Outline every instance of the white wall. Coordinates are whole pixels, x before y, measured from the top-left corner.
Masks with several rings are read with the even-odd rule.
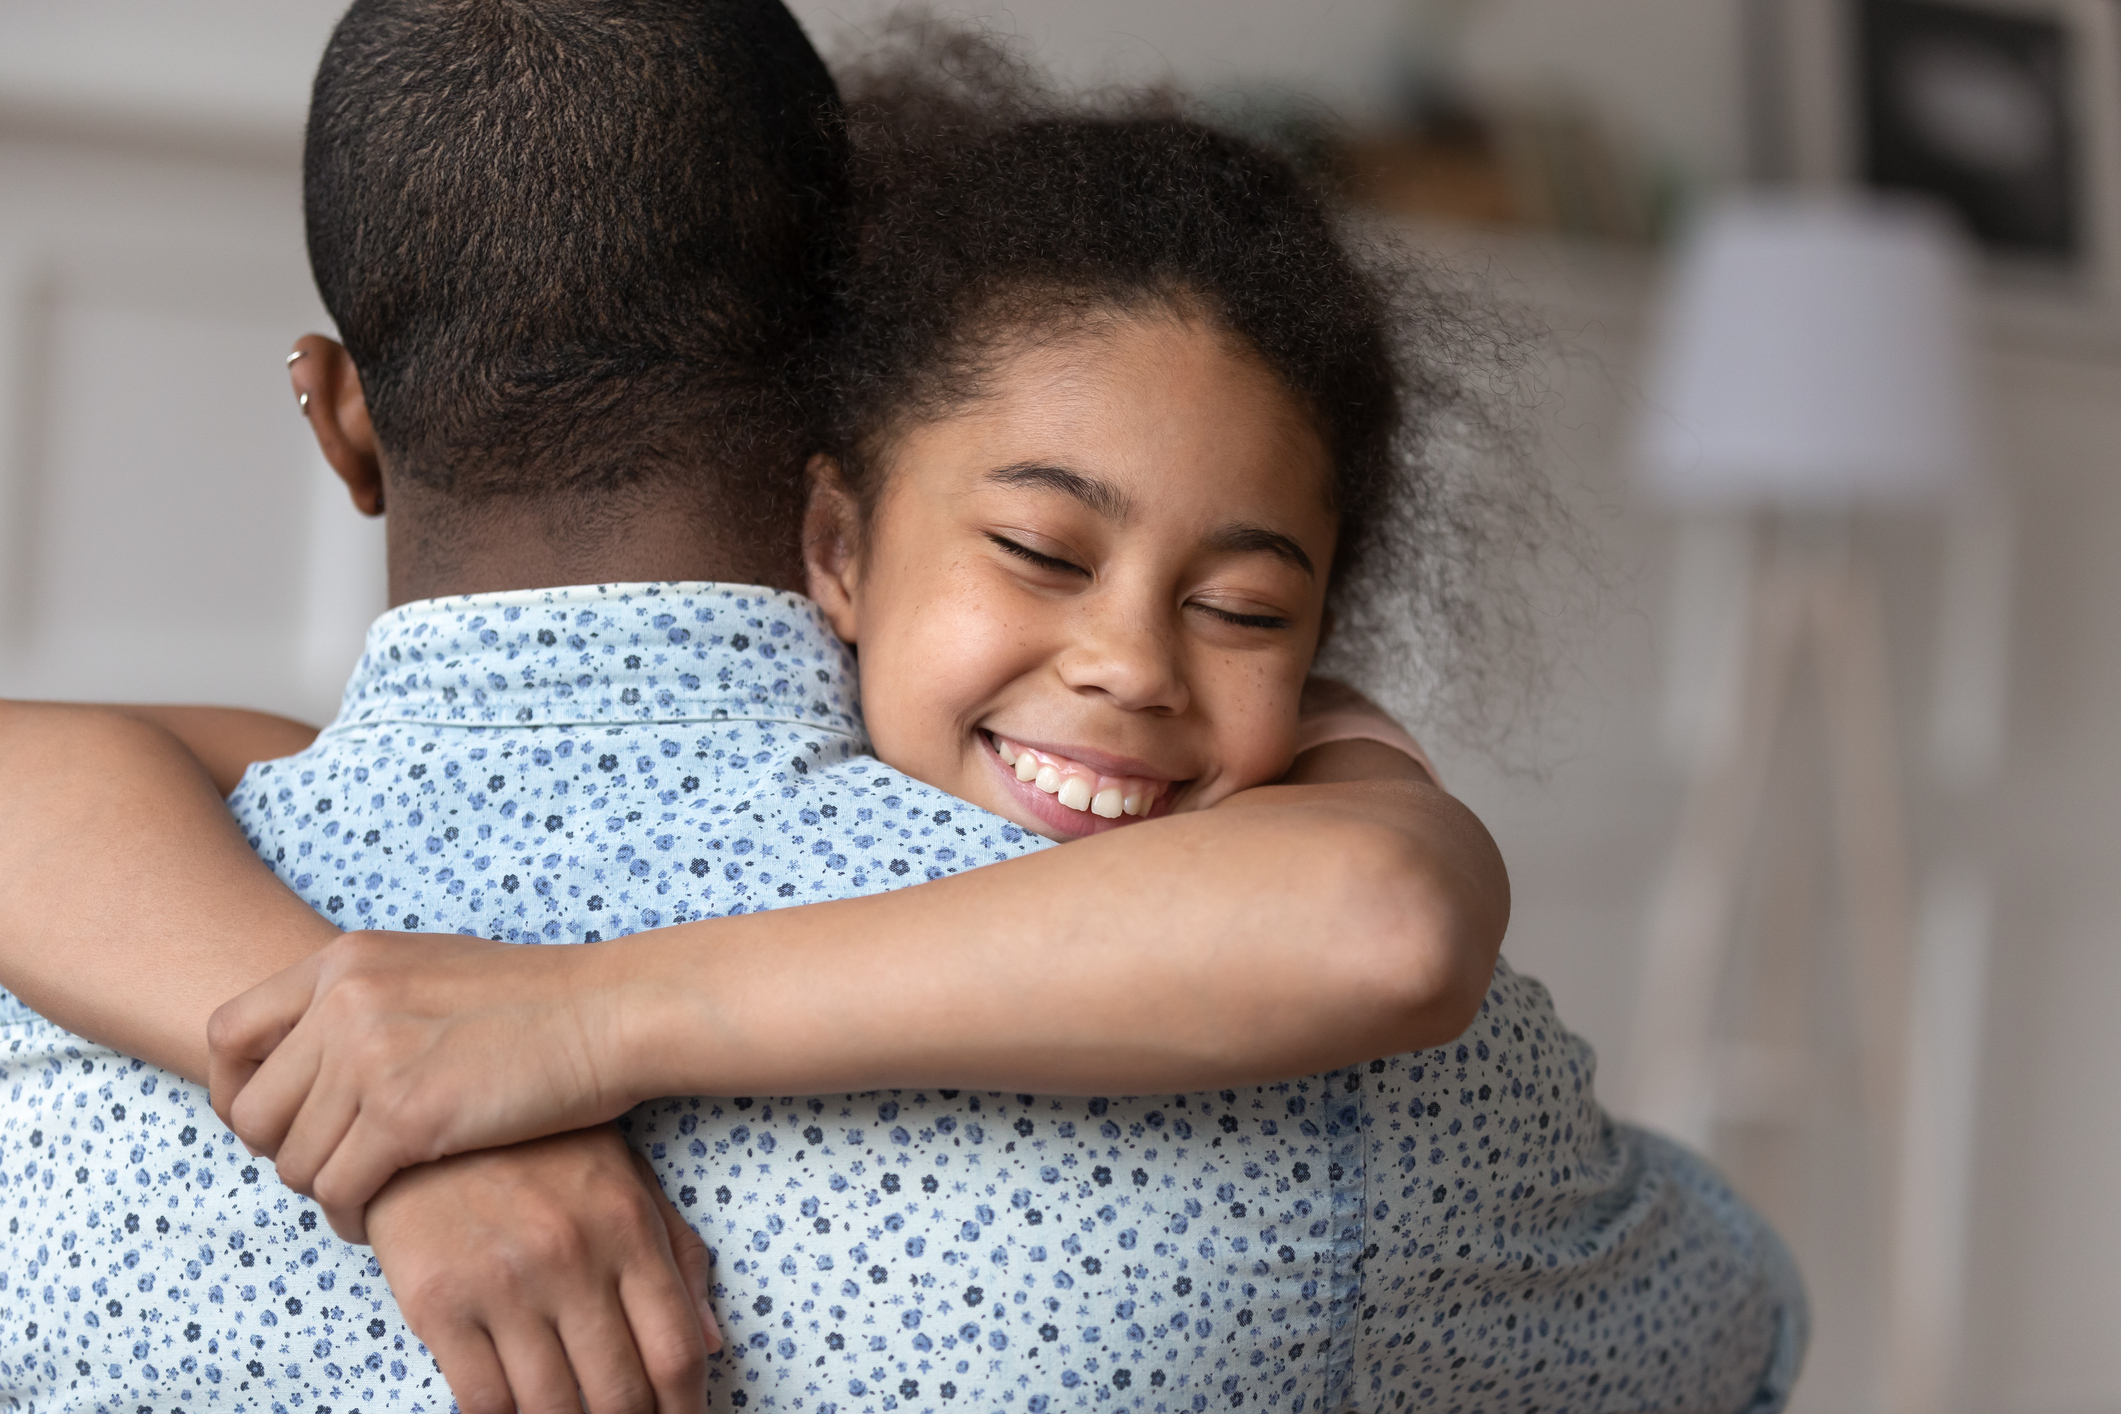
[[[0,0],[0,103],[10,108],[54,109],[95,118],[126,114],[196,125],[247,128],[277,139],[300,129],[316,60],[344,4],[334,0],[190,0],[177,5],[154,0]]]
[[[1081,84],[1172,79],[1198,91],[1272,82],[1357,107],[1379,101],[1395,77],[1395,56],[1405,37],[1404,7],[1387,0],[1330,0],[1298,6],[1274,0],[1222,0],[1208,7],[1182,0],[1029,0],[1001,7],[972,0],[945,0],[931,8],[939,15],[970,20],[1028,42],[1032,52],[1068,79]],[[827,54],[857,50],[882,19],[900,7],[887,0],[794,0],[791,7]]]
[[[934,12],[974,19],[1029,41],[1042,60],[1082,84],[1170,77],[1203,91],[1268,82],[1298,88],[1360,115],[1388,101],[1419,11],[1463,11],[1462,56],[1468,74],[1477,83],[1511,91],[1564,89],[1596,104],[1658,159],[1669,160],[1695,179],[1727,176],[1742,166],[1738,89],[1737,0],[1427,0],[1061,0],[940,0]],[[897,7],[893,0],[791,0],[791,7],[826,52],[853,45]]]

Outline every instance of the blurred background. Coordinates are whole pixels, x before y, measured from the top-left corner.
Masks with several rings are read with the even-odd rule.
[[[1518,891],[1507,956],[1551,986],[1563,1017],[1597,1046],[1607,1103],[1703,1143],[1791,1238],[1813,1289],[1815,1336],[1800,1411],[2121,1411],[2121,1368],[2107,1346],[2121,1302],[2121,1128],[2112,1096],[2121,1040],[2121,170],[2121,38],[2107,0],[955,0],[1071,81],[1170,80],[1295,153],[1387,227],[1540,323],[1549,353],[1529,390],[1542,461],[1575,507],[1587,553],[1536,580],[1558,670],[1537,711],[1493,750],[1432,741],[1448,781],[1496,830]],[[237,702],[324,721],[383,592],[380,533],[347,507],[294,414],[281,361],[296,334],[326,328],[302,254],[298,152],[309,78],[340,0],[0,0],[0,694]],[[855,51],[889,8],[869,0],[790,0],[827,55]]]

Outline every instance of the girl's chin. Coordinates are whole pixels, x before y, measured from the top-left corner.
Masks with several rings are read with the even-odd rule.
[[[1168,812],[1173,792],[1169,789],[1145,817],[1124,815],[1112,818],[1070,808],[1032,783],[1021,781],[984,741],[978,747],[993,781],[992,788],[983,793],[988,809],[1047,839],[1064,842],[1135,825]]]

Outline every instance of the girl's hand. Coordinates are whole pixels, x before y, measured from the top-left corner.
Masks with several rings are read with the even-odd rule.
[[[363,1209],[395,1172],[435,1159],[597,1124],[623,1113],[639,1098],[613,1088],[611,990],[589,981],[602,952],[594,945],[545,948],[452,935],[358,932],[343,935],[313,955],[220,1007],[209,1026],[212,1099],[217,1112],[251,1151],[272,1157],[283,1183],[316,1199],[336,1231],[349,1241],[364,1241]]]
[[[653,1174],[610,1125],[453,1158],[402,1173],[378,1195],[369,1213],[375,1253],[408,1325],[434,1356],[464,1414],[654,1411],[658,1414],[705,1414],[705,1357],[722,1346],[709,1301],[709,1257],[705,1245],[672,1207]]]

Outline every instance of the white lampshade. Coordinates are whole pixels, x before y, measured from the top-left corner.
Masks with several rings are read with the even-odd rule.
[[[1697,229],[1680,260],[1642,430],[1641,461],[1652,488],[1671,503],[1694,508],[1778,507],[1832,509],[1858,502],[1903,502],[1937,496],[1973,472],[1975,453],[1964,254],[1951,229],[1922,209],[1844,199],[1752,198],[1718,207]]]

